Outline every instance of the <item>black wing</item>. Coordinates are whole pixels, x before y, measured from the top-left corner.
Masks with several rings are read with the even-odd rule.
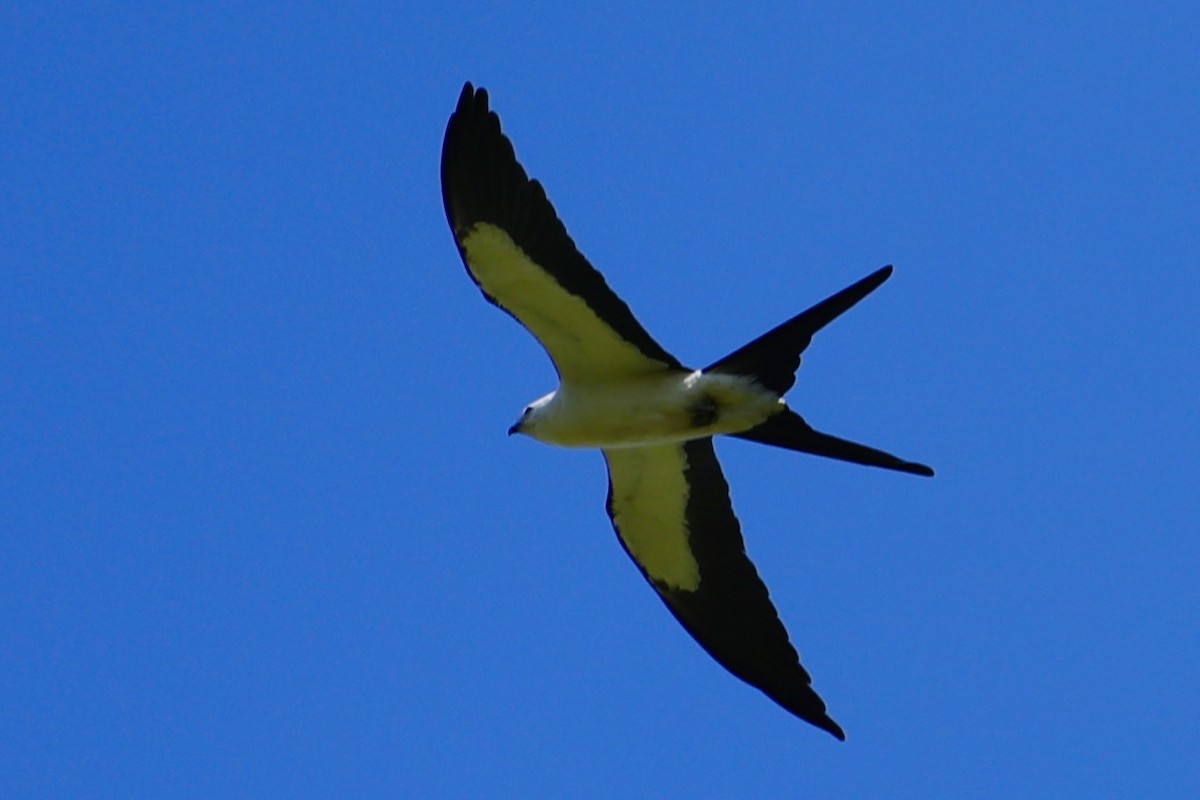
[[[538,182],[530,179],[517,161],[511,142],[502,132],[498,116],[489,110],[487,92],[467,84],[447,125],[441,160],[442,193],[447,218],[466,268],[487,299],[513,316],[540,341],[564,379],[603,379],[667,369],[682,369],[682,365],[659,345],[636,320],[630,310],[576,248]]]
[[[743,538],[710,437],[685,442],[604,451],[610,480],[607,508],[621,543],[671,612],[706,651],[735,676],[758,688],[786,710],[844,740],[843,730],[827,715],[825,704],[814,690],[764,585],[745,552]]]

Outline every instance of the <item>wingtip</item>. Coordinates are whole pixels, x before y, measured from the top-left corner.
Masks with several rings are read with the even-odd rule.
[[[463,85],[456,106],[455,116],[460,116],[476,114],[483,116],[489,113],[489,95],[485,88],[477,87],[470,81],[466,81]]]
[[[456,112],[461,112],[469,107],[475,97],[476,91],[472,82],[466,81],[463,85],[456,106]]]
[[[840,741],[846,741],[846,737],[842,728],[827,715],[822,719],[814,722],[815,725],[829,733]]]
[[[905,462],[904,467],[904,471],[917,475],[925,477],[935,477],[935,471],[930,467],[923,464],[912,462]]]
[[[889,264],[876,270],[855,284],[849,289],[862,289],[862,297],[864,297],[872,292],[880,286],[890,278],[894,271],[894,266]]]

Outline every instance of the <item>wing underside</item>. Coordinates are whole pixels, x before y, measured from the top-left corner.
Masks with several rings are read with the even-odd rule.
[[[745,552],[742,536],[710,437],[678,443],[604,451],[609,473],[608,511],[622,545],[671,612],[706,651],[733,674],[757,688],[792,713],[843,740],[843,730],[827,715],[825,704],[815,692],[761,579]]]
[[[467,84],[448,124],[443,145],[441,175],[443,198],[447,218],[466,268],[487,299],[519,320],[547,350],[561,376],[570,379],[601,379],[666,369],[682,369],[680,363],[659,345],[637,321],[630,310],[576,248],[537,180],[530,180],[517,160],[510,140],[503,134],[497,115],[489,110],[487,92]]]

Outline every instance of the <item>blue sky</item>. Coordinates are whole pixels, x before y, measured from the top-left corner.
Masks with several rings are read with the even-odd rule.
[[[1200,14],[1189,4],[847,4],[694,7],[615,2],[580,13],[557,4],[493,5],[7,5],[0,15],[0,789],[2,797],[1135,797],[1193,797],[1200,793],[1200,566],[1198,473],[1200,353]],[[543,182],[577,243],[655,336],[686,363],[703,365],[887,262],[894,278],[814,340],[790,400],[814,425],[937,467],[929,481],[723,440],[718,446],[750,550],[832,715],[848,732],[844,744],[796,720],[716,666],[678,627],[621,552],[605,515],[602,459],[504,435],[524,404],[554,387],[554,371],[534,340],[480,297],[461,267],[442,213],[437,166],[444,124],[466,79],[487,87],[526,168]]]

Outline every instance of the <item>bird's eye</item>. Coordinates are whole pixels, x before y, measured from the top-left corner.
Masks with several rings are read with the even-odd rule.
[[[522,416],[528,416],[532,410],[532,406],[526,406],[523,411]]]

